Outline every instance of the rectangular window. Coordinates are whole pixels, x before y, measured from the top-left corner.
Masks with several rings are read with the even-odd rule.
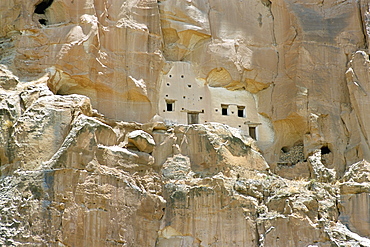
[[[256,127],[253,127],[249,126],[249,136],[255,140],[257,140],[256,135]]]
[[[171,100],[166,100],[166,111],[175,111],[175,101]]]
[[[238,106],[238,117],[242,117],[245,118],[245,106]]]
[[[229,115],[228,112],[228,105],[222,105],[224,104],[221,105],[222,111],[222,115]]]

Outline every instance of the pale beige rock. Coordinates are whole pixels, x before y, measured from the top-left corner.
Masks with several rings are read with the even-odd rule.
[[[200,0],[184,1],[124,0],[80,1],[58,0],[0,1],[0,245],[13,246],[279,246],[370,246],[368,237],[369,149],[368,137],[369,25],[370,1],[302,0],[229,0]],[[257,124],[257,143],[239,131],[222,124],[191,125],[165,125],[171,123],[188,123],[176,116],[189,113],[180,109],[173,118],[163,113],[164,95],[160,91],[165,80],[174,83],[191,83],[194,90],[185,95],[176,89],[174,99],[208,97],[211,104],[195,105],[193,100],[186,105],[192,111],[207,113],[220,107],[220,100],[229,102],[231,111],[237,111],[239,104],[245,106],[247,121],[236,116],[224,122],[222,114],[205,116],[200,120],[224,123],[236,128],[249,121]],[[138,130],[153,135],[156,145],[153,150],[139,151],[128,142],[129,133]],[[177,76],[168,79],[175,67]]]
[[[163,177],[166,179],[173,179],[177,180],[181,179],[185,179],[189,176],[188,175],[191,170],[191,165],[190,160],[188,157],[180,155],[176,155],[172,158],[168,158],[164,164],[163,164],[161,172]]]
[[[316,150],[313,154],[308,157],[308,161],[309,167],[311,173],[311,177],[321,182],[332,182],[336,179],[336,174],[335,170],[326,168],[323,163],[322,160],[322,154],[320,150]]]
[[[37,1],[30,2],[18,1],[11,3],[1,3],[2,14],[5,18],[1,30],[1,37],[6,36],[5,46],[16,47],[7,57],[1,57],[1,61],[9,65],[21,78],[36,77],[48,71],[51,76],[49,84],[53,91],[62,94],[80,93],[90,97],[93,105],[107,116],[116,119],[126,120],[147,121],[155,114],[156,110],[150,102],[156,102],[156,82],[162,63],[162,58],[160,50],[162,41],[157,1],[129,1],[127,5],[125,1],[105,1],[93,4],[88,1],[73,2],[65,0],[54,0],[50,6],[44,10],[44,14],[35,13],[35,6]],[[129,107],[132,111],[125,111]],[[117,103],[112,105],[112,100]]]
[[[269,166],[253,144],[253,140],[241,135],[239,131],[222,124],[211,123],[206,125],[176,126],[173,131],[176,136],[169,139],[165,139],[165,141],[171,141],[172,145],[177,145],[180,153],[189,157],[192,165],[192,170],[200,175],[205,175],[216,174],[224,171],[230,168],[242,174],[250,170],[267,170]],[[167,148],[164,144],[162,149],[158,147],[158,152]],[[171,149],[167,151],[171,153]]]
[[[190,62],[196,69],[195,74],[197,78],[209,81],[211,85],[225,86],[231,90],[246,90],[254,94],[256,107],[266,132],[271,132],[259,143],[269,162],[278,162],[281,147],[292,146],[298,141],[304,141],[306,158],[313,150],[329,143],[333,148],[333,159],[328,166],[335,169],[342,175],[347,165],[358,161],[370,152],[358,137],[361,128],[348,104],[351,100],[349,96],[343,75],[349,55],[365,45],[368,5],[366,1],[358,2],[312,1],[231,1],[226,10],[222,1],[135,1],[123,1],[91,3],[87,1],[72,2],[64,0],[56,0],[46,9],[35,12],[37,2],[26,2],[18,0],[13,3],[2,3],[1,47],[2,51],[1,61],[9,66],[18,77],[27,78],[40,76],[47,71],[50,75],[49,85],[53,92],[61,94],[81,93],[89,96],[94,107],[108,117],[128,121],[147,121],[158,112],[158,85],[165,60]],[[311,121],[311,114],[315,114],[317,118]],[[224,71],[217,76],[216,70]]]
[[[347,172],[344,175],[342,179],[347,182],[355,182],[359,183],[370,182],[370,163],[364,160],[354,164],[349,167]]]
[[[370,199],[369,195],[370,189],[370,167],[367,161],[363,160],[350,166],[347,171],[343,177],[343,181],[346,181],[341,184],[341,190],[342,194],[340,197],[340,211],[341,213],[339,218],[342,223],[348,227],[348,229],[364,237],[370,237],[369,229],[370,229],[369,201]]]
[[[370,231],[369,233],[370,225],[370,208],[369,206],[370,202],[369,193],[359,193],[357,194],[349,194],[341,195],[340,200],[341,200],[340,207],[340,211],[341,213],[339,218],[342,223],[346,225],[348,229],[364,237],[370,237]]]
[[[369,147],[367,139],[369,135],[368,130],[368,122],[366,118],[368,109],[369,101],[367,95],[369,89],[367,83],[363,83],[369,79],[368,70],[369,61],[367,52],[362,51],[358,51],[353,55],[349,65],[349,69],[346,71],[347,83],[353,107],[353,115],[349,117],[356,119],[351,121],[357,121],[357,126],[353,128],[350,141],[351,147],[355,152],[359,154],[361,158],[369,159],[368,155],[369,153]],[[357,127],[357,130],[353,129]]]
[[[265,225],[266,232],[261,236],[261,240],[263,240],[263,246],[304,246],[331,246],[330,239],[328,234],[324,234],[320,231],[313,225],[311,225],[309,220],[296,217],[293,216],[288,218],[278,217],[276,219],[270,220],[270,224],[271,224],[273,228],[267,228]],[[272,229],[269,231],[267,230]]]
[[[148,133],[144,131],[140,130],[136,130],[132,132],[131,132],[127,135],[128,139],[128,142],[132,144],[140,150],[141,152],[152,153],[155,146],[155,142],[152,136]]]
[[[279,163],[278,164],[274,170],[275,173],[280,176],[289,179],[299,179],[306,178],[304,179],[310,178],[311,175],[308,163],[306,162],[299,162],[293,165],[289,164]]]
[[[154,160],[153,156],[143,152],[139,152],[116,146],[103,146],[99,145],[97,150],[96,157],[99,163],[107,166],[125,170],[131,172],[147,170],[154,164]]]
[[[12,134],[13,139],[12,148],[13,152],[11,162],[17,164],[27,170],[37,169],[46,161],[50,159],[63,143],[71,126],[73,119],[80,114],[91,114],[91,106],[88,98],[80,95],[70,95],[68,96],[48,96],[42,97],[35,101],[19,119],[14,124],[14,130]]]
[[[193,186],[188,186],[180,184],[169,183],[164,187],[168,196],[168,202],[172,205],[170,210],[166,210],[163,220],[163,225],[158,240],[159,246],[171,246],[182,242],[186,243],[185,246],[204,245],[229,246],[233,244],[242,245],[247,242],[252,246],[257,246],[257,241],[255,233],[256,230],[252,220],[256,208],[258,204],[256,198],[238,197],[230,195],[225,188],[223,179],[217,178],[212,179],[208,178]],[[223,230],[219,229],[217,225],[222,225]],[[219,200],[220,196],[224,199]],[[171,234],[169,234],[170,230],[171,226]]]
[[[331,239],[335,241],[337,243],[335,244],[344,245],[357,245],[359,244],[363,246],[370,246],[370,242],[368,238],[366,238],[362,237],[357,234],[350,231],[346,226],[339,222],[337,222],[337,223],[330,226],[329,234],[331,235]]]
[[[5,90],[14,90],[19,82],[19,79],[15,76],[13,74],[10,70],[8,70],[6,66],[2,65],[0,65],[0,87]]]

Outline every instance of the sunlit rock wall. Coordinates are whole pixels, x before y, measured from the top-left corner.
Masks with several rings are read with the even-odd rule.
[[[282,147],[286,150],[303,143],[305,157],[324,146],[329,148],[333,155],[332,161],[327,164],[328,168],[333,168],[341,175],[347,165],[367,157],[369,152],[366,138],[356,137],[363,132],[361,122],[355,116],[356,104],[350,96],[356,94],[348,88],[345,74],[353,53],[362,49],[365,55],[367,51],[368,23],[368,1],[290,1],[286,0],[234,1],[227,2],[214,0],[202,1],[177,1],[173,0],[159,1],[68,1],[64,0],[24,1],[18,0],[1,2],[1,63],[5,64],[21,79],[36,78],[46,73],[50,75],[48,85],[54,93],[61,94],[79,93],[89,96],[94,107],[110,118],[131,121],[146,122],[158,113],[159,89],[161,79],[170,69],[165,61],[178,61],[189,62],[194,70],[196,78],[210,87],[223,87],[229,90],[247,90],[253,94],[260,122],[264,125],[257,129],[264,138],[259,143],[268,161],[274,163],[279,162]]]
[[[101,0],[15,0],[0,2],[0,176],[0,245],[118,246],[200,246],[204,245],[225,246],[327,246],[370,245],[367,228],[370,222],[368,213],[369,169],[361,168],[370,158],[368,118],[369,114],[369,60],[370,0],[326,1],[260,0],[161,0]],[[187,64],[192,79],[211,91],[222,92],[222,99],[240,95],[248,95],[246,102],[256,115],[257,129],[257,142],[230,127],[217,123],[187,126],[166,126],[159,116],[160,89],[173,64]],[[144,131],[151,137],[138,142],[127,136],[135,130]]]
[[[1,58],[2,63],[6,63],[20,78],[30,78],[39,76],[47,71],[50,75],[49,86],[54,93],[63,94],[79,93],[89,96],[95,106],[109,118],[142,121],[148,121],[156,112],[157,83],[163,60],[161,53],[162,39],[157,1],[69,1],[65,0],[43,1],[6,1],[1,3],[3,21],[1,29],[2,43],[7,52]],[[38,10],[37,6],[41,5],[45,2],[51,2],[50,6],[43,10]]]

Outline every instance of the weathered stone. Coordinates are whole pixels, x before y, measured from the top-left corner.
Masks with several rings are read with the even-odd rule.
[[[188,175],[188,174],[191,170],[191,164],[189,158],[185,156],[180,155],[176,155],[172,158],[168,158],[166,162],[163,164],[162,171],[162,176],[167,179],[175,179],[177,180],[182,179],[186,179]]]
[[[344,175],[342,179],[347,182],[355,182],[359,183],[370,182],[370,163],[365,160],[364,160],[354,164],[349,167],[347,172]]]
[[[16,164],[19,163],[18,167],[22,167],[27,170],[40,167],[42,163],[50,159],[62,144],[70,129],[73,119],[79,114],[91,114],[91,106],[88,98],[84,96],[70,95],[68,96],[47,96],[39,98],[36,102],[32,104],[20,118],[18,118],[14,125],[14,130],[12,134],[13,141],[12,148],[11,162]]]
[[[136,172],[148,170],[154,162],[153,156],[143,152],[139,152],[116,146],[112,146],[108,147],[99,145],[97,152],[97,159],[100,164],[120,169],[131,172]]]
[[[55,153],[46,163],[46,165],[52,168],[59,168],[57,167],[82,169],[85,167],[94,159],[99,145],[116,145],[117,143],[116,136],[113,130],[108,126],[93,118],[82,115],[80,115],[73,123],[71,130],[65,138],[59,149]]]
[[[288,218],[281,217],[277,217],[273,219],[270,219],[268,225],[263,227],[266,230],[260,234],[260,242],[265,246],[327,246],[327,247],[331,246],[329,235],[326,233],[324,233],[318,229],[313,225],[311,225],[309,220],[293,216]]]
[[[274,170],[275,173],[280,176],[289,179],[306,179],[310,178],[311,175],[309,167],[308,162],[299,162],[295,164],[283,163],[279,162],[275,169]]]
[[[370,196],[369,192],[367,193],[349,194],[341,195],[340,200],[340,213],[339,219],[342,223],[348,227],[348,229],[364,237],[370,237],[370,231],[369,233],[370,225]]]
[[[155,142],[152,136],[146,132],[141,130],[136,130],[128,134],[128,142],[132,144],[140,150],[141,152],[152,153],[155,146]]]
[[[9,90],[14,90],[19,82],[19,79],[15,76],[14,76],[12,72],[7,69],[6,66],[0,64],[0,86],[2,89]]]
[[[229,0],[226,5],[223,0],[116,0],[91,1],[49,0],[15,0],[0,2],[0,246],[294,246],[369,246],[369,163],[369,79],[370,5],[368,0],[348,1],[324,0]],[[136,131],[141,134],[131,138]]]
[[[245,217],[250,209],[253,213],[253,208],[256,208],[258,204],[256,200],[252,198],[242,197],[234,197],[225,189],[223,179],[206,179],[197,185],[189,186],[171,183],[167,183],[165,187],[165,192],[168,196],[167,201],[167,208],[163,220],[163,227],[158,239],[159,246],[172,246],[171,244],[182,242],[187,242],[191,246],[196,244],[229,246],[233,244],[242,246],[245,241],[254,246],[258,245],[255,233],[256,229],[250,217]],[[219,231],[217,225],[222,225],[223,229],[227,228],[225,235]],[[221,196],[222,200],[218,200]]]
[[[336,177],[336,173],[333,169],[329,169],[324,166],[322,160],[322,154],[320,150],[316,150],[313,154],[308,157],[308,162],[311,173],[312,178],[317,180],[321,182],[332,182],[334,181]]]

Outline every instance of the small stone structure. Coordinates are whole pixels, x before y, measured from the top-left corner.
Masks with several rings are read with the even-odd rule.
[[[239,129],[244,133],[250,135],[253,139],[258,139],[260,133],[258,125],[261,125],[257,111],[255,98],[250,92],[243,90],[230,91],[222,87],[212,87],[206,84],[205,80],[201,78],[196,78],[190,63],[184,62],[172,62],[172,66],[168,73],[163,75],[161,81],[159,103],[159,115],[165,119],[166,123],[171,124],[201,124],[209,122],[217,122],[226,124]]]

